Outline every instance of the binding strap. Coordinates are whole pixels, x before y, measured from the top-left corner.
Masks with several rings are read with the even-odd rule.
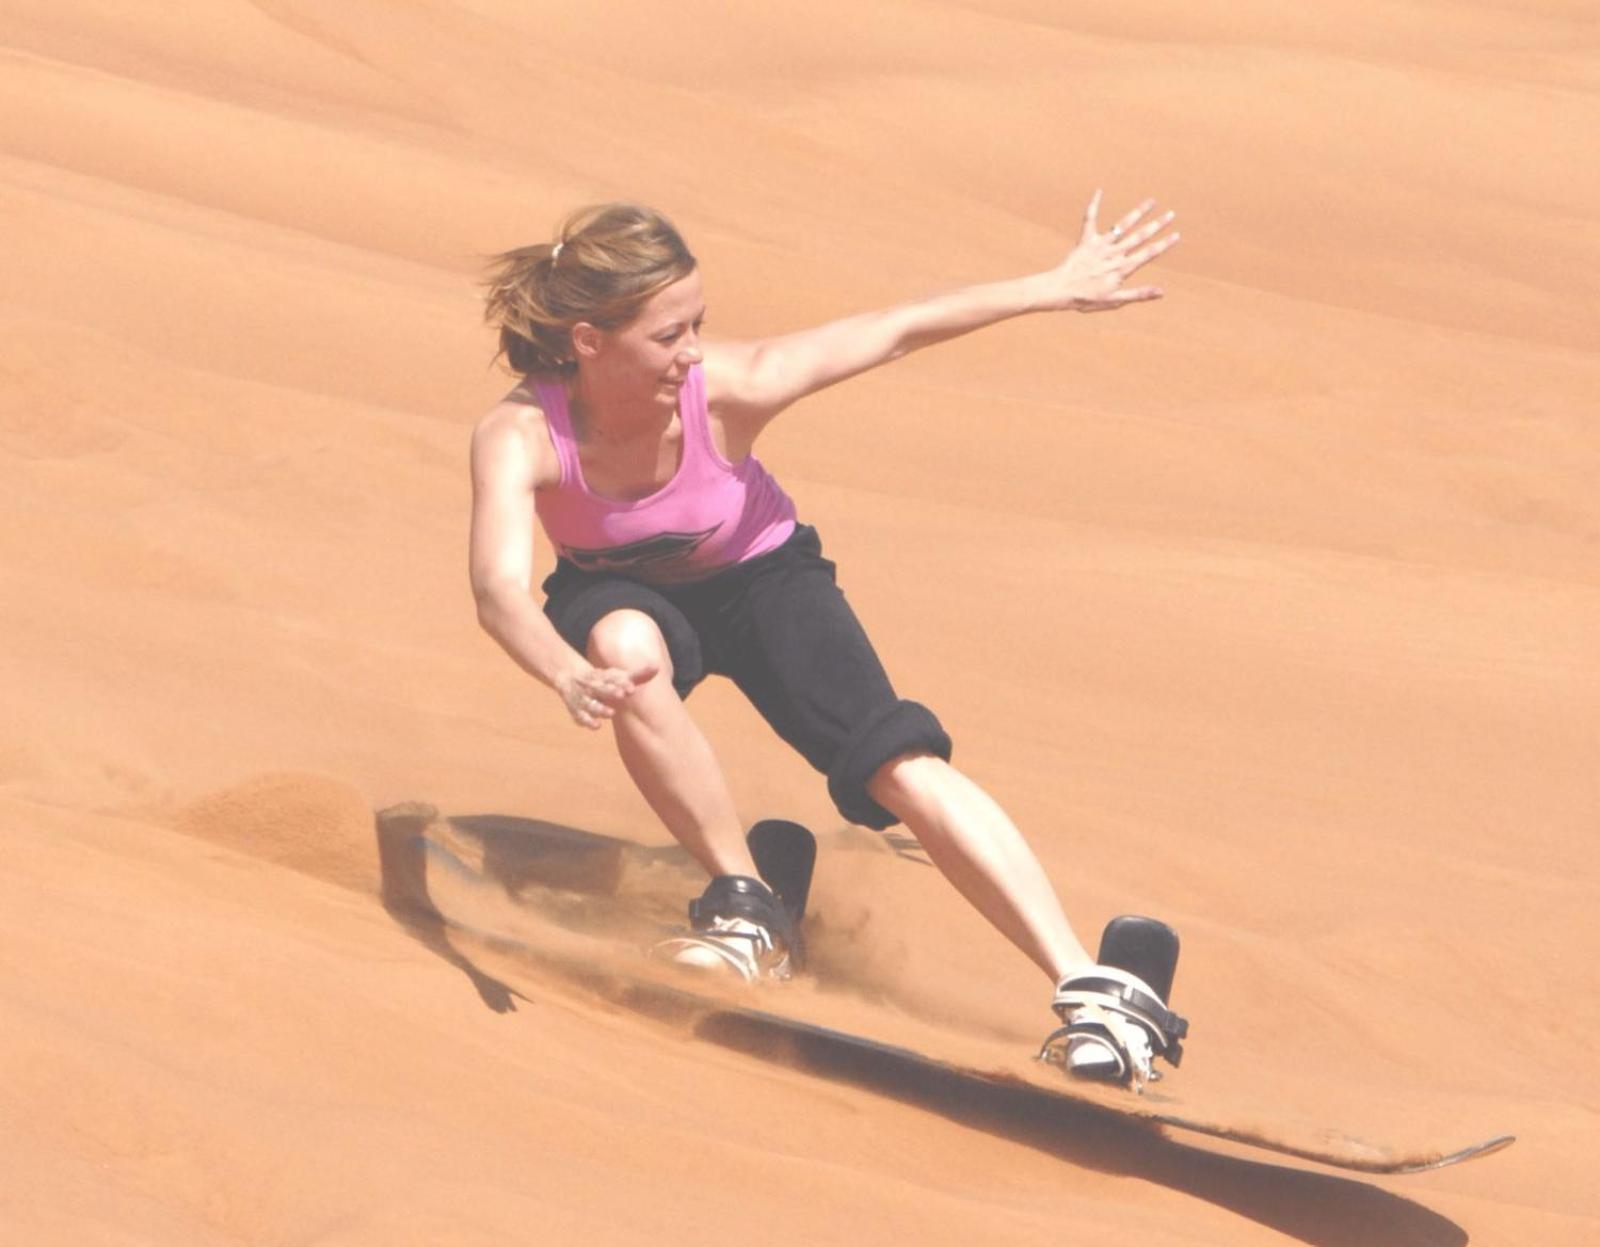
[[[1155,1051],[1175,1067],[1181,1063],[1183,1040],[1188,1034],[1188,1021],[1174,1012],[1139,979],[1126,971],[1107,973],[1105,967],[1096,967],[1062,980],[1055,997],[1054,1007],[1065,1022],[1073,1010],[1087,1005],[1114,1010],[1142,1026],[1149,1034]]]
[[[803,966],[804,950],[800,934],[785,909],[768,886],[761,879],[745,876],[726,875],[714,878],[702,895],[689,903],[690,926],[697,932],[712,932],[716,919],[740,919],[757,924],[769,933],[773,941],[787,953],[791,965],[796,971]]]

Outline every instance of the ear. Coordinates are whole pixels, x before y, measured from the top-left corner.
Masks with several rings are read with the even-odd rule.
[[[585,358],[592,359],[599,353],[604,342],[604,331],[589,322],[580,322],[571,329],[571,340],[575,358]]]

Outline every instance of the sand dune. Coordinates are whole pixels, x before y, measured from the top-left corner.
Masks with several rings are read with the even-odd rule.
[[[1026,0],[804,6],[232,3],[186,8],[8,0],[0,9],[0,683],[0,801],[13,844],[0,897],[0,1239],[44,1243],[473,1243],[762,1241],[1054,1242],[1101,1233],[1148,1243],[1589,1243],[1600,1230],[1587,1159],[1600,1142],[1596,726],[1600,695],[1599,387],[1600,91],[1591,7],[1576,1],[1116,7]],[[473,826],[461,853],[511,852],[535,824],[587,846],[568,868],[632,881],[635,913],[665,919],[696,885],[604,741],[582,733],[476,629],[465,579],[466,431],[502,390],[473,286],[479,256],[545,236],[572,205],[625,196],[666,209],[702,259],[714,334],[749,337],[1057,259],[1095,186],[1119,209],[1150,193],[1179,210],[1185,241],[1159,264],[1165,300],[1109,316],[1032,318],[996,327],[813,397],[774,426],[761,452],[817,527],[902,689],[939,709],[959,756],[1031,836],[1085,933],[1120,911],[1158,912],[1184,932],[1177,1001],[1195,1032],[1175,1087],[1255,1113],[1447,1139],[1514,1130],[1515,1148],[1462,1170],[1362,1181],[1077,1119],[1047,1123],[829,1081],[708,1045],[545,972],[523,949],[565,939],[510,887],[461,893],[451,926],[398,904],[384,826]],[[746,815],[800,818],[823,835],[816,904],[822,988],[842,1014],[959,1043],[1032,1042],[1046,1026],[1042,982],[913,855],[839,822],[819,782],[725,686],[695,694]]]

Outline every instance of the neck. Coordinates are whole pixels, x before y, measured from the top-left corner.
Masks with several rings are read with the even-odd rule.
[[[603,383],[580,371],[568,384],[567,391],[569,412],[580,437],[585,441],[621,442],[644,436],[659,435],[670,423],[676,412],[676,405],[666,406],[654,395],[639,396],[608,391]]]

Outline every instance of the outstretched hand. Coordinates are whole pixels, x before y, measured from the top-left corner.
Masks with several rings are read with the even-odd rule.
[[[1060,265],[1039,278],[1045,295],[1040,308],[1057,310],[1100,311],[1117,309],[1128,303],[1161,298],[1163,291],[1155,286],[1124,287],[1127,278],[1176,244],[1181,236],[1176,232],[1157,238],[1176,216],[1171,210],[1146,220],[1156,201],[1147,199],[1102,233],[1097,218],[1103,192],[1097,189],[1086,210],[1081,240]]]
[[[555,687],[573,720],[577,725],[593,730],[598,729],[604,720],[613,718],[622,705],[634,692],[657,674],[658,668],[650,663],[635,670],[589,667],[576,671],[557,681]]]

